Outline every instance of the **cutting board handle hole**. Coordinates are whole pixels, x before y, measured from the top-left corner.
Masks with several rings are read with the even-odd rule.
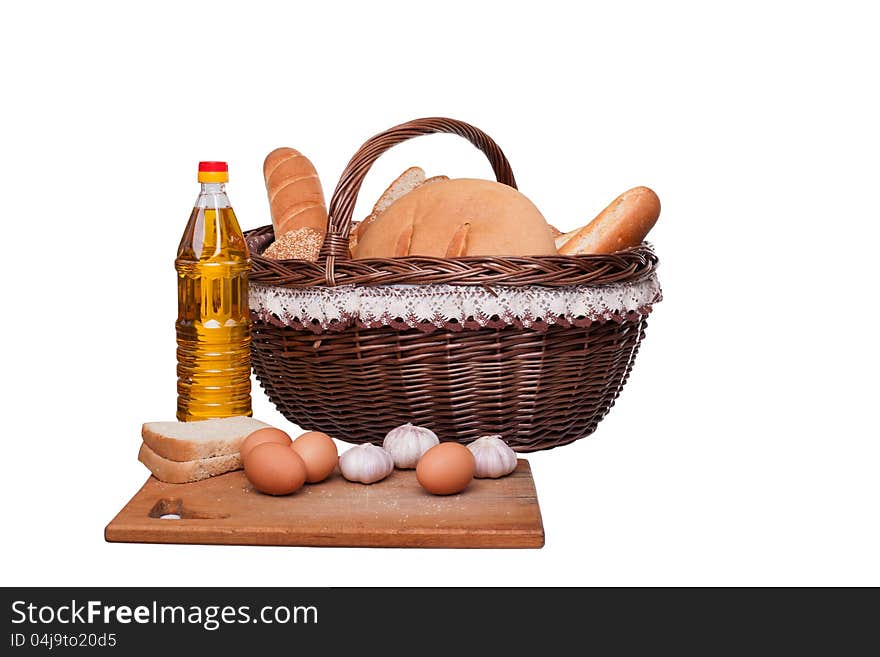
[[[148,515],[152,518],[167,520],[192,519],[222,519],[230,517],[229,514],[221,513],[211,513],[197,512],[186,508],[181,498],[161,498],[153,506]]]

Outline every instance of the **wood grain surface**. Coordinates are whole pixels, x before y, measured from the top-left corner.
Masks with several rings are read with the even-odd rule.
[[[488,548],[541,548],[544,543],[544,531],[529,463],[521,458],[513,474],[497,480],[475,479],[462,494],[442,497],[428,494],[417,483],[414,471],[395,471],[385,480],[368,486],[345,481],[337,471],[325,482],[307,485],[290,496],[274,497],[256,492],[240,470],[191,484],[168,484],[151,477],[105,529],[105,539],[110,542],[179,543],[241,545],[382,547]],[[178,515],[181,519],[161,519],[169,514]]]

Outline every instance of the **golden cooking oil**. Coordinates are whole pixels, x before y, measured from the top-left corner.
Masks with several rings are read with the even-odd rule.
[[[199,166],[200,193],[180,243],[175,264],[178,280],[177,359],[177,418],[182,421],[198,420],[251,414],[250,353],[251,327],[248,308],[248,279],[250,260],[244,237],[225,191],[228,172],[226,164],[219,162],[201,162]]]

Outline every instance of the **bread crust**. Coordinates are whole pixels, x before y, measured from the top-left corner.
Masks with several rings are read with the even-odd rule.
[[[445,257],[450,258],[455,258],[464,256],[467,250],[467,239],[470,229],[470,223],[465,223],[460,225],[453,235],[450,241],[446,251]]]
[[[403,227],[395,242],[393,253],[393,257],[400,257],[409,256],[413,233],[413,225],[411,221]]]
[[[559,248],[559,253],[565,255],[594,254],[608,254],[635,246],[641,243],[659,218],[660,210],[660,200],[652,190],[646,187],[636,187],[621,194],[594,219],[590,223],[579,230]]]
[[[146,443],[142,443],[139,451],[138,460],[144,464],[157,479],[169,483],[185,483],[197,481],[242,468],[241,458],[238,453],[187,461],[172,461],[164,458],[155,453]]]

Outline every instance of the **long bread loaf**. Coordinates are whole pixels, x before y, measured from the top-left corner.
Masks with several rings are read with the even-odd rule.
[[[265,158],[263,170],[270,206],[275,238],[279,239],[289,232],[304,227],[312,228],[323,237],[326,233],[328,217],[321,183],[315,168],[307,158],[295,149],[283,147],[274,150]]]
[[[607,254],[638,245],[646,236],[658,219],[660,212],[660,202],[655,192],[646,187],[636,187],[621,194],[590,223],[577,231],[558,248],[560,254],[565,255],[592,254]]]

